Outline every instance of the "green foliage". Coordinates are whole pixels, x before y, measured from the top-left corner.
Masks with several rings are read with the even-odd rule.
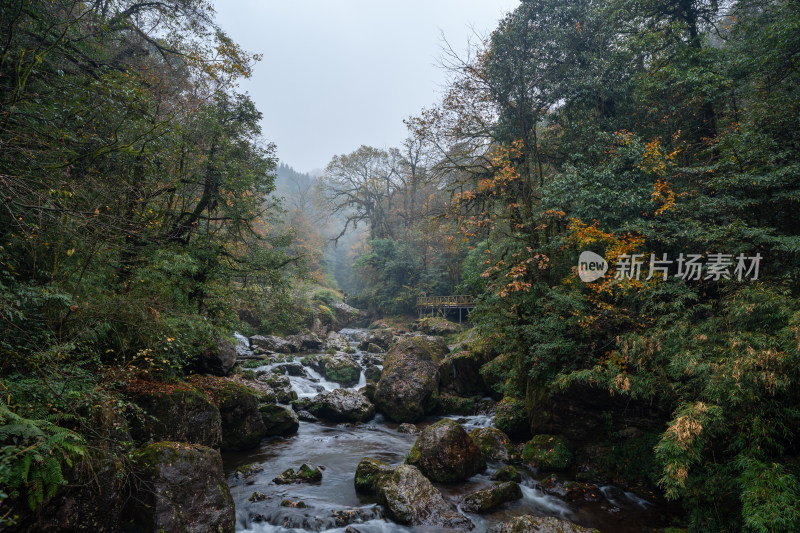
[[[551,435],[536,435],[524,445],[522,452],[522,460],[544,470],[563,470],[569,467],[572,461],[572,453],[568,443],[564,437]]]
[[[320,288],[312,292],[311,299],[322,303],[328,306],[338,302],[342,302],[342,298],[340,293],[332,289],[326,288]]]
[[[65,484],[64,469],[72,466],[73,462],[86,454],[83,440],[77,433],[55,424],[65,421],[68,417],[62,414],[47,413],[44,409],[32,412],[33,418],[22,417],[11,411],[3,402],[0,407],[0,483],[8,493],[3,499],[24,496],[30,509],[34,510],[46,500],[54,496],[60,486]]]

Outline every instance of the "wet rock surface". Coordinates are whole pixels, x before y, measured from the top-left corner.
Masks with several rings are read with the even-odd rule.
[[[391,475],[379,479],[377,486],[377,496],[379,501],[384,506],[389,517],[400,524],[419,526],[436,526],[453,528],[461,530],[470,530],[474,528],[474,524],[465,516],[457,512],[453,506],[446,501],[439,490],[434,487],[431,483],[416,467],[409,465],[400,465],[394,469]]]
[[[408,337],[401,340],[390,349],[385,358],[382,376],[376,387],[375,402],[378,410],[397,422],[415,422],[434,409],[437,402],[439,374],[437,364],[446,352],[447,348],[421,337]]]
[[[145,467],[145,480],[148,490],[139,495],[133,522],[146,531],[174,531],[231,533],[235,531],[235,515],[234,504],[224,477],[221,457],[218,451],[203,446],[169,442],[160,442],[148,446],[139,452],[139,460]]]
[[[519,459],[519,455],[516,450],[516,448],[508,436],[501,431],[495,428],[476,428],[469,433],[469,436],[480,450],[485,461],[496,461],[508,463]]]
[[[523,495],[519,486],[516,482],[510,481],[506,481],[495,485],[489,488],[471,493],[464,498],[462,509],[467,512],[482,513],[486,513],[506,503],[521,499]]]
[[[597,530],[583,527],[568,521],[559,519],[554,517],[536,517],[528,515],[516,517],[506,523],[492,528],[487,531],[490,533],[590,533],[597,532]]]
[[[486,468],[486,463],[482,457],[481,452],[460,424],[450,419],[443,419],[438,422],[425,428],[421,433],[408,455],[406,462],[419,468],[424,475],[433,481],[452,483],[465,480],[482,471]]]

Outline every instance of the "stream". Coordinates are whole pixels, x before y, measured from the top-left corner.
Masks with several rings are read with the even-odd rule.
[[[298,432],[291,436],[265,439],[255,451],[224,453],[225,471],[236,508],[237,531],[260,533],[314,531],[344,531],[350,523],[355,531],[367,533],[420,531],[441,532],[455,530],[433,527],[405,527],[383,519],[374,498],[356,493],[354,486],[354,475],[358,462],[367,456],[393,464],[402,463],[418,435],[398,432],[399,425],[379,415],[364,425],[301,422]],[[474,532],[482,532],[499,523],[520,515],[554,516],[605,532],[638,532],[664,526],[665,510],[613,485],[596,485],[597,501],[570,503],[543,491],[540,481],[549,474],[537,474],[522,465],[516,465],[522,476],[522,500],[503,505],[496,511],[482,515],[465,513],[475,525]],[[449,500],[456,502],[462,495],[491,486],[490,474],[504,465],[490,462],[488,470],[463,483],[451,485],[435,484]],[[281,485],[271,481],[288,468],[297,468],[306,461],[319,466],[323,474],[321,483]],[[300,398],[314,396],[323,391],[339,388],[338,384],[326,380],[312,369],[304,367],[310,378],[290,376],[292,387]],[[491,426],[492,415],[449,416],[467,429]],[[364,387],[363,359],[364,353],[357,349],[359,329],[341,330],[355,351],[351,356],[362,364],[361,380],[355,388]],[[263,469],[245,477],[236,470],[251,464]],[[442,417],[430,417],[416,425],[420,429]],[[240,335],[240,352],[248,353],[247,339]],[[260,501],[250,501],[256,491],[266,498]],[[274,363],[255,370],[270,370]]]

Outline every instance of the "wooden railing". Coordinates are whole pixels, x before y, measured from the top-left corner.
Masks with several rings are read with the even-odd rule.
[[[417,308],[472,308],[476,305],[473,297],[468,295],[453,295],[451,296],[434,296],[418,297],[416,304]]]

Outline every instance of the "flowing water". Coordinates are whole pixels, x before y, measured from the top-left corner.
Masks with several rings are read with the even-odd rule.
[[[344,531],[349,523],[359,532],[452,531],[440,528],[404,527],[380,518],[380,510],[373,497],[357,494],[353,483],[356,466],[363,457],[371,457],[392,464],[401,464],[417,436],[398,432],[398,425],[378,414],[370,423],[360,425],[301,422],[297,434],[287,437],[264,440],[258,449],[224,455],[226,473],[236,507],[237,531],[264,533],[315,531]],[[475,525],[474,532],[480,532],[518,515],[557,516],[605,532],[650,531],[652,527],[663,526],[669,513],[633,494],[612,486],[596,486],[597,502],[569,503],[544,491],[538,479],[546,477],[520,467],[523,476],[521,500],[504,505],[497,511],[483,515],[467,514]],[[277,485],[271,481],[289,467],[296,469],[306,461],[317,465],[324,473],[320,484]],[[456,504],[463,495],[489,486],[491,473],[502,465],[492,463],[487,471],[463,483],[452,485],[436,484],[444,495]],[[291,385],[300,397],[311,397],[340,386],[328,381],[312,369],[304,367],[308,377],[290,377]],[[492,415],[451,416],[468,430],[491,425]],[[365,354],[357,350],[356,336],[363,330],[342,329],[356,352],[353,357],[361,363]],[[240,337],[240,354],[250,352],[245,337]],[[247,477],[236,470],[251,464],[256,465]],[[421,428],[439,418],[431,418],[416,425]],[[365,384],[364,372],[356,389]],[[275,365],[266,365],[256,370],[266,370]],[[261,501],[251,497],[260,492]]]

